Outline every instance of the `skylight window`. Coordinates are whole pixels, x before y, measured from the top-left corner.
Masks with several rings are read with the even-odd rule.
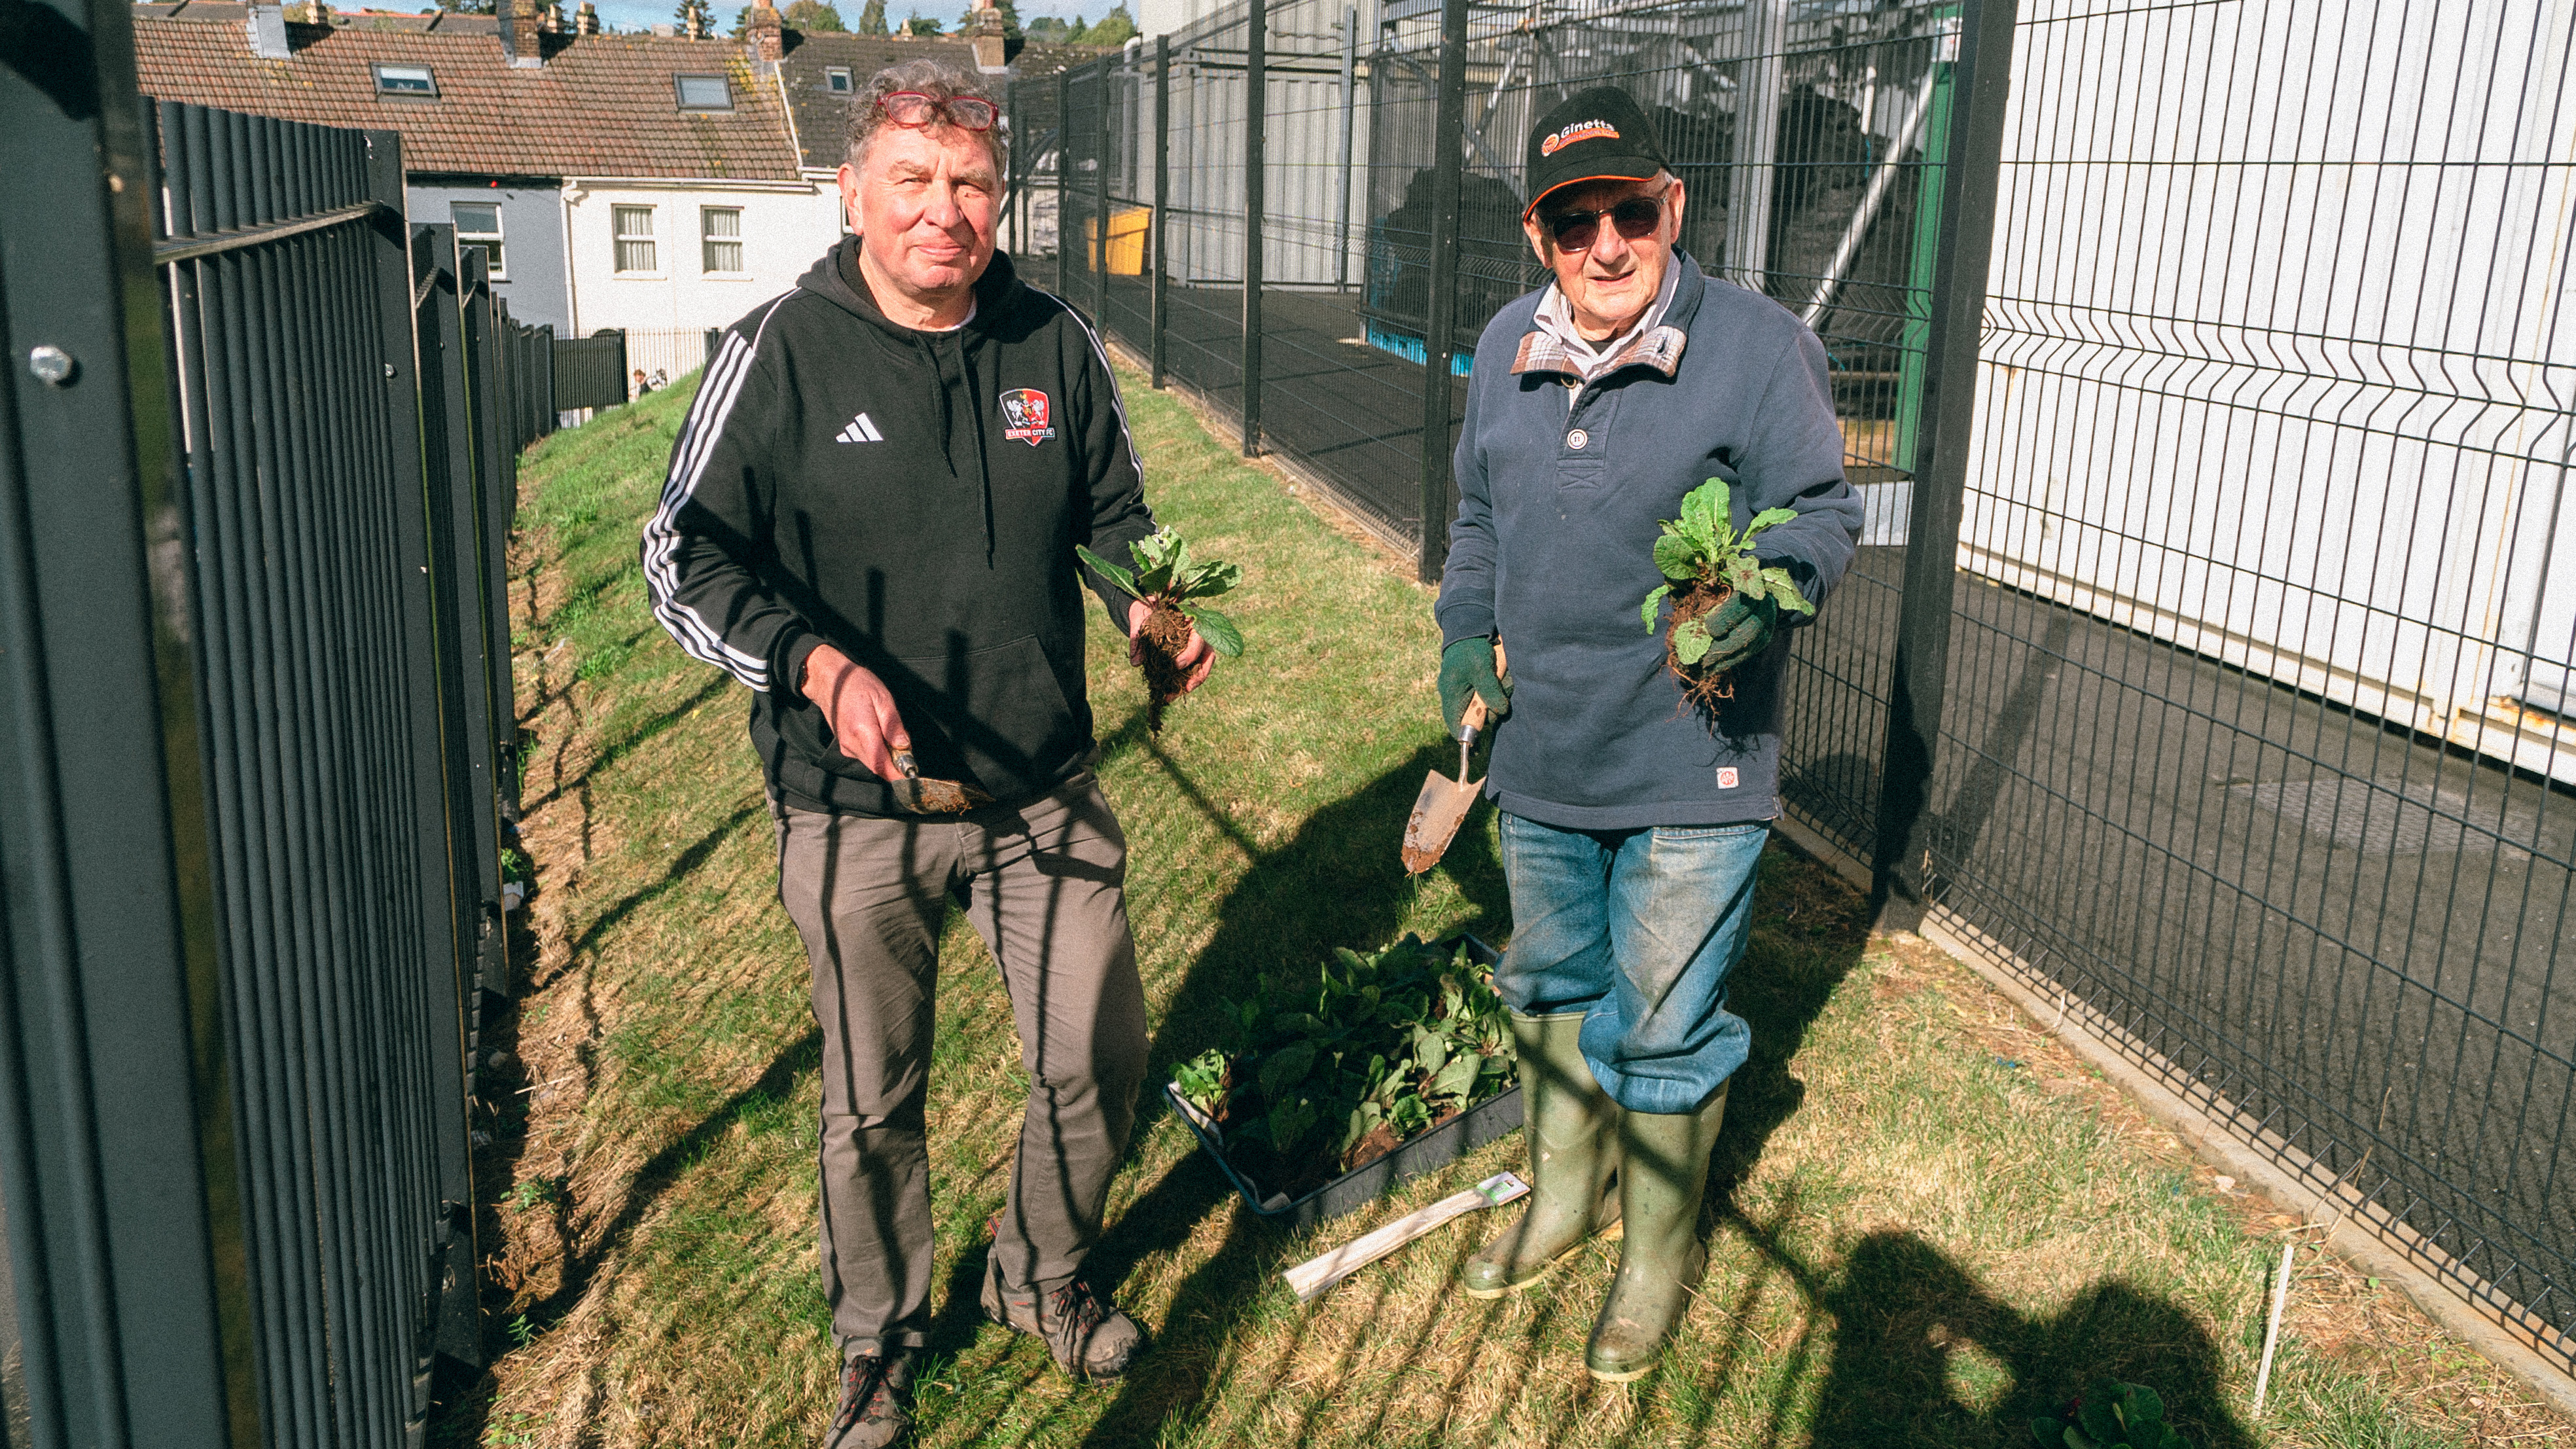
[[[733,102],[729,81],[724,75],[698,75],[680,74],[674,76],[678,107],[685,111],[731,111]]]
[[[827,67],[826,72],[828,88],[832,93],[845,94],[853,91],[853,70],[847,67]]]
[[[424,65],[377,63],[372,67],[377,95],[436,99],[439,93],[432,68]]]

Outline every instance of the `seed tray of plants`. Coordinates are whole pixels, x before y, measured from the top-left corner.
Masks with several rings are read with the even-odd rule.
[[[1431,945],[1411,935],[1371,955],[1341,948],[1313,974],[1296,973],[1267,983],[1256,998],[1229,1004],[1219,1046],[1177,1067],[1166,1095],[1255,1215],[1299,1229],[1359,1207],[1408,1179],[1448,1163],[1521,1125],[1521,1101],[1506,1010],[1490,984],[1495,951],[1463,934]]]

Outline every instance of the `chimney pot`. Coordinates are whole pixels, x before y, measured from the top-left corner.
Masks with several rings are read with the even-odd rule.
[[[581,0],[575,19],[576,33],[583,35],[595,35],[599,33],[599,20],[594,0]]]

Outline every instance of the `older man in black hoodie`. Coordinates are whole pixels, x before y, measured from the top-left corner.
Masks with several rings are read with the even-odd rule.
[[[928,1322],[932,1242],[923,1113],[941,923],[953,897],[991,947],[1010,993],[1031,1085],[1023,1131],[981,1298],[991,1318],[1045,1339],[1059,1364],[1085,1378],[1119,1374],[1142,1345],[1140,1330],[1081,1277],[1145,1067],[1144,1005],[1123,898],[1124,838],[1090,771],[1095,749],[1084,680],[1082,588],[1088,584],[1132,636],[1143,609],[1079,565],[1076,544],[1113,556],[1154,529],[1113,377],[1095,333],[1060,299],[1021,284],[994,244],[1007,132],[977,79],[926,59],[882,71],[855,99],[841,189],[853,232],[798,283],[727,330],[684,425],[641,554],[656,616],[688,652],[731,673],[752,691],[750,727],[778,825],[781,897],[808,948],[822,1042],[821,1263],[843,1357],[842,1398],[829,1449],[889,1445],[909,1433],[908,1386]],[[914,775],[957,781],[990,801],[942,816]],[[1211,661],[1192,640],[1193,685]]]

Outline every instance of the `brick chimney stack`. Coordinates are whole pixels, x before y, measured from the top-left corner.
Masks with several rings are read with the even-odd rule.
[[[537,68],[543,65],[542,43],[543,17],[540,0],[499,0],[497,5],[502,47],[507,65],[512,68]]]
[[[774,65],[783,59],[783,23],[779,12],[769,0],[753,0],[747,21],[746,33],[758,61],[765,65]]]
[[[988,74],[998,74],[1006,69],[1006,21],[999,7],[987,4],[975,10],[972,43],[979,71]]]

